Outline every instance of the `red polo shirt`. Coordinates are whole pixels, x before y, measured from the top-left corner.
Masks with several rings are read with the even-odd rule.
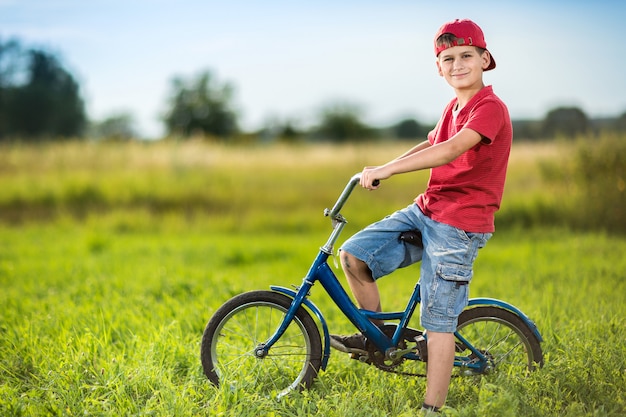
[[[427,189],[414,200],[426,215],[436,221],[454,226],[468,232],[490,233],[494,231],[494,213],[499,209],[503,193],[507,166],[512,140],[512,126],[506,105],[494,94],[491,85],[480,90],[454,118],[453,110],[457,102],[456,97],[448,104],[435,128],[428,134],[428,140],[432,145],[448,140],[465,127],[480,133],[483,140],[450,163],[432,169]]]

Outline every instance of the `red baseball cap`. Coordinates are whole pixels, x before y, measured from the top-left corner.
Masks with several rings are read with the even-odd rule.
[[[436,57],[444,50],[452,46],[474,46],[482,48],[486,50],[487,47],[482,30],[476,23],[468,19],[456,19],[456,20],[443,24],[435,36],[435,44],[434,46]],[[458,39],[450,46],[442,45],[438,47],[437,44],[437,39],[442,35],[448,33],[453,35]],[[491,54],[491,61],[489,65],[485,70],[486,71],[496,68],[496,63],[494,58]]]

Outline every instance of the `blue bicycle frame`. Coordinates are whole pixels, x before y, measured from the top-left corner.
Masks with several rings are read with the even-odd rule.
[[[330,336],[326,320],[318,307],[308,299],[311,288],[318,280],[333,301],[358,330],[364,334],[381,352],[385,352],[399,344],[403,333],[420,301],[420,284],[415,286],[404,311],[388,312],[376,312],[359,308],[353,303],[328,264],[328,258],[333,255],[333,248],[343,228],[347,222],[339,212],[360,179],[360,174],[356,174],[351,179],[331,210],[326,209],[324,214],[332,219],[333,230],[326,244],[322,247],[297,291],[278,286],[270,286],[272,290],[292,297],[293,301],[282,322],[274,334],[264,343],[257,348],[257,356],[264,356],[282,335],[289,325],[299,308],[304,304],[320,321],[324,336],[324,354],[320,368],[325,369],[330,355]],[[534,322],[518,309],[510,304],[500,300],[489,298],[470,299],[468,305],[472,307],[480,305],[500,307],[514,313],[527,324],[541,342],[542,338]],[[478,360],[470,360],[466,357],[455,357],[455,366],[462,366],[480,371],[486,366],[487,361],[482,352],[475,348],[456,331],[454,336],[469,349]],[[379,327],[372,323],[371,319],[384,320],[398,320],[399,322],[391,338],[382,332]],[[402,356],[408,359],[419,360],[419,355],[415,352],[407,352]]]

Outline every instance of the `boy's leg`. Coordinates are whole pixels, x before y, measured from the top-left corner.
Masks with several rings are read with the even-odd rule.
[[[428,346],[427,386],[424,401],[425,404],[439,408],[444,405],[447,396],[454,360],[455,350],[454,333],[448,333],[432,332],[427,332]]]
[[[359,308],[375,311],[381,311],[380,297],[377,285],[367,264],[346,251],[342,251],[340,256],[342,266],[347,280]],[[341,351],[353,354],[356,353],[366,354],[366,339],[364,335],[360,333],[346,336],[338,335],[331,335],[330,342],[332,347]],[[382,320],[372,320],[373,323],[379,326],[384,324]]]
[[[372,311],[381,311],[381,304],[376,279],[392,272],[398,268],[410,265],[420,260],[422,256],[422,249],[412,245],[407,245],[399,239],[400,233],[418,228],[416,221],[416,214],[419,210],[415,204],[411,204],[406,209],[400,210],[360,231],[345,242],[340,251],[340,259],[343,270],[351,290],[360,308]]]
[[[422,255],[422,249],[414,245],[407,245],[399,239],[400,233],[417,228],[414,222],[416,206],[413,204],[404,210],[400,210],[382,220],[371,225],[354,235],[344,243],[340,250],[340,259],[347,281],[358,306],[363,309],[374,311],[381,311],[380,295],[375,280],[392,272],[398,268],[410,265],[420,260]],[[330,343],[333,348],[349,353],[365,353],[366,339],[363,334],[359,333],[350,336],[331,335]],[[380,325],[385,324],[380,320],[372,320],[373,324]]]
[[[424,403],[439,408],[444,405],[447,395],[454,361],[455,345],[453,333],[432,332],[428,333],[428,350],[429,354],[427,374],[427,385]],[[375,311],[381,311],[380,297],[377,285],[372,277],[369,267],[362,261],[347,252],[343,251],[341,255],[341,263],[349,285],[360,308]]]
[[[428,350],[427,385],[424,403],[429,406],[441,407],[445,402],[448,391],[454,360],[455,349],[454,334],[459,316],[467,304],[470,283],[473,275],[473,265],[479,249],[485,245],[491,234],[487,233],[468,233],[445,224],[437,222],[423,215],[423,220],[426,226],[422,232],[425,244],[420,273],[421,292],[420,319],[422,326],[427,330]]]
[[[364,262],[347,252],[341,251],[341,264],[350,288],[360,308],[378,312],[382,311],[379,292],[377,285],[368,266]],[[382,325],[383,321],[373,321],[375,324]]]

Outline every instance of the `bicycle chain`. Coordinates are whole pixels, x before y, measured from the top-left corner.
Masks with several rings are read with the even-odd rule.
[[[381,367],[379,367],[376,363],[372,362],[367,362],[372,364],[379,369],[385,372],[393,373],[398,375],[407,376],[426,378],[427,376],[426,374],[420,373],[413,373],[401,371],[399,371],[392,369]],[[453,374],[452,373],[451,378],[458,378],[462,376],[458,374]]]
[[[428,376],[426,374],[414,373],[407,372],[394,370],[395,369],[384,369],[379,367],[375,364],[373,365],[377,367],[377,368],[383,370],[383,371],[405,376],[422,377],[424,378]]]

